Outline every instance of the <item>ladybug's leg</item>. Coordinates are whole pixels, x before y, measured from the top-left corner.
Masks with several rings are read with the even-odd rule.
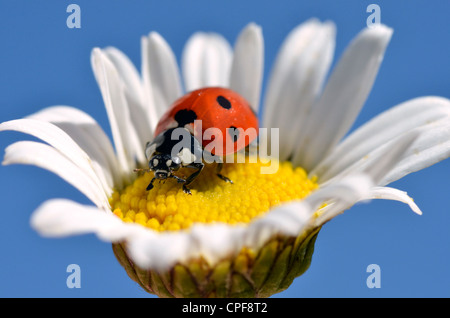
[[[147,191],[151,190],[154,186],[153,187],[153,182],[157,179],[154,177],[150,182],[146,189]]]
[[[188,185],[194,181],[196,177],[200,174],[204,167],[204,164],[202,163],[192,163],[188,165],[185,167],[192,168],[198,169],[188,177],[186,179],[184,184],[183,185],[183,191],[188,194],[191,194],[191,191],[187,188],[187,184]]]
[[[171,177],[177,180],[178,183],[185,183],[186,181],[186,180],[174,175],[171,176]]]
[[[223,167],[223,163],[221,162],[219,162],[216,167],[216,175],[221,179],[226,182],[228,182],[232,184],[233,184],[233,181],[226,177],[221,174],[220,175],[220,170],[221,171]]]

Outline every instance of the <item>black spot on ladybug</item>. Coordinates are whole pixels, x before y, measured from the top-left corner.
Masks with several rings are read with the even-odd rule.
[[[230,109],[231,108],[231,104],[229,100],[224,97],[220,95],[216,99],[220,106],[226,109]]]
[[[197,116],[195,112],[191,110],[183,109],[182,109],[175,114],[174,118],[177,122],[178,123],[178,127],[183,127],[187,124],[193,123],[197,118]]]
[[[236,127],[232,126],[228,129],[228,132],[230,136],[233,141],[233,142],[237,142],[237,141],[239,138],[240,131]]]

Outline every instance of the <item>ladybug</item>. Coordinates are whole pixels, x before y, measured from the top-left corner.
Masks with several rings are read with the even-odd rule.
[[[161,118],[156,127],[153,141],[146,144],[145,152],[150,171],[154,171],[154,177],[148,185],[147,190],[151,190],[156,179],[163,180],[170,178],[176,179],[179,183],[183,183],[183,192],[191,194],[188,187],[201,172],[205,165],[202,159],[214,157],[219,158],[215,174],[224,181],[232,183],[230,179],[220,174],[223,165],[222,156],[235,153],[246,147],[257,138],[258,120],[256,115],[246,100],[237,93],[227,88],[215,87],[208,87],[191,91],[174,102],[168,110]],[[197,169],[185,179],[172,174],[182,167]],[[210,128],[218,129],[221,134],[215,134],[210,138],[206,137]],[[252,127],[257,134],[249,135],[240,133]]]

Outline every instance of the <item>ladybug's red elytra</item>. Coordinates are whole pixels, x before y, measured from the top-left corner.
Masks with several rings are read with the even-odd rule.
[[[256,139],[258,128],[258,118],[247,101],[237,93],[230,89],[218,87],[208,87],[192,91],[175,101],[165,114],[161,118],[156,127],[154,140],[147,143],[145,152],[149,165],[149,170],[154,172],[154,176],[146,190],[152,190],[155,179],[162,179],[173,178],[183,185],[184,193],[191,193],[187,186],[195,180],[202,170],[205,164],[201,159],[212,140],[216,146],[212,148],[210,154],[216,157],[234,153],[243,149]],[[172,173],[181,167],[193,168],[197,170],[185,179],[176,176]],[[203,134],[211,128],[219,129],[220,134],[214,134],[213,138],[203,138]],[[216,172],[218,177],[227,182],[233,183],[230,179],[220,174],[223,163],[219,161]],[[254,128],[255,134],[242,134],[241,131],[246,131]],[[201,121],[200,130],[194,121]]]

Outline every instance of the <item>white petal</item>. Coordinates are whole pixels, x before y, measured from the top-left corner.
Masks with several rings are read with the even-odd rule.
[[[408,204],[411,209],[416,213],[420,215],[423,213],[418,206],[414,203],[413,199],[408,196],[406,192],[397,189],[385,187],[372,187],[369,192],[360,197],[359,201],[365,201],[373,199],[382,199],[399,201]],[[348,208],[343,208],[339,203],[335,202],[330,202],[329,204],[320,210],[319,215],[315,221],[315,224],[318,226],[323,224],[327,222],[339,214],[344,212]]]
[[[285,97],[284,91],[287,84],[289,75],[293,76],[297,72],[292,72],[293,65],[296,64],[296,60],[300,59],[304,52],[315,37],[321,28],[321,23],[316,19],[310,19],[293,29],[288,35],[282,44],[277,56],[273,67],[271,71],[264,99],[263,127],[279,127],[272,124],[274,116],[277,116],[278,110],[277,106],[280,99]]]
[[[54,199],[44,202],[33,214],[30,221],[32,227],[41,235],[51,237],[61,237],[91,233],[95,233],[103,240],[113,242],[121,241],[127,238],[139,235],[145,229],[140,226],[135,224],[125,223],[111,213],[92,206],[82,205],[72,201],[64,199]]]
[[[371,191],[367,199],[379,199],[394,200],[402,202],[408,204],[412,211],[420,215],[423,213],[415,203],[412,198],[408,196],[406,192],[394,188],[386,187],[374,187]]]
[[[69,160],[73,162],[77,166],[96,184],[108,194],[111,190],[103,178],[104,176],[99,168],[95,168],[90,158],[79,146],[74,140],[61,129],[51,123],[34,119],[25,118],[23,119],[13,120],[6,122],[0,124],[0,131],[11,130],[28,134],[40,139],[54,147],[56,149]],[[95,172],[101,172],[98,174]]]
[[[305,225],[310,221],[311,216],[314,211],[312,207],[305,202],[299,201],[297,202],[293,202],[277,207],[262,218],[255,221],[250,225],[250,232],[254,230],[255,234],[249,236],[248,242],[255,246],[259,246],[276,233],[278,233],[293,236],[297,236]]]
[[[150,76],[149,59],[149,52],[148,38],[144,36],[141,39],[141,70],[145,100],[147,101],[147,105],[149,114],[150,125],[151,131],[154,131],[158,123],[159,119],[159,112],[163,113],[165,111],[157,108],[162,106],[155,104],[155,100]]]
[[[182,263],[188,260],[187,257],[189,256],[192,249],[189,243],[189,237],[184,233],[178,233],[180,232],[158,234],[147,229],[146,233],[142,233],[142,235],[134,237],[128,241],[127,250],[133,261],[142,268],[150,268],[159,271],[164,271],[168,269],[178,262]]]
[[[143,50],[144,57],[142,58],[146,60],[145,66],[147,67],[143,69],[144,85],[150,86],[154,102],[157,118],[160,118],[163,114],[174,101],[182,95],[182,92],[180,76],[175,56],[167,42],[156,32],[151,32],[146,40],[141,42],[148,47]]]
[[[118,158],[122,171],[123,178],[127,179],[130,171],[134,168],[136,157],[140,161],[144,161],[144,151],[130,118],[129,107],[125,95],[124,89],[125,85],[120,78],[118,73],[115,67],[105,54],[97,48],[92,51],[91,57],[91,61],[95,76],[101,91],[104,102],[107,112],[111,128],[113,138]]]
[[[151,139],[153,135],[152,127],[150,118],[154,115],[149,109],[154,106],[152,102],[148,103],[143,84],[139,74],[135,67],[126,55],[119,50],[113,47],[107,47],[104,51],[108,58],[113,63],[117,70],[121,79],[125,85],[125,95],[129,109],[130,117],[134,128],[139,138],[140,144],[144,147],[147,141]],[[138,158],[142,164],[143,157]]]
[[[198,257],[202,257],[207,261],[213,264],[226,255],[235,255],[242,249],[242,243],[241,239],[245,231],[245,228],[241,226],[237,226],[233,228],[226,224],[216,224],[210,225],[200,224],[196,224],[191,228],[190,241],[194,248],[191,253],[192,254]],[[206,236],[209,238],[205,240]]]
[[[184,49],[182,59],[182,66],[185,83],[186,91],[191,91],[199,88],[215,86],[224,87],[228,87],[232,57],[232,49],[227,40],[220,35],[215,33],[203,33],[199,32],[190,37]]]
[[[389,146],[382,150],[372,156],[369,155],[368,163],[364,169],[364,171],[372,177],[376,184],[380,184],[381,180],[394,168],[409,149],[416,139],[418,138],[419,134],[417,131],[415,131],[402,135],[393,141]]]
[[[450,117],[450,101],[446,99],[438,97],[421,97],[405,102],[390,109],[377,116],[356,130],[345,139],[311,171],[311,175],[317,175],[320,183],[325,182],[367,155],[372,151],[384,145],[393,139],[402,134],[417,128],[423,127],[441,119]]]
[[[250,104],[255,111],[258,112],[262,81],[264,57],[264,43],[261,28],[254,23],[250,23],[240,34],[235,45],[230,77],[230,88],[243,96]]]
[[[113,63],[130,95],[131,96],[139,101],[139,102],[144,103],[145,98],[144,96],[143,85],[139,74],[136,68],[127,56],[121,51],[114,47],[106,47],[103,51],[112,63]]]
[[[92,162],[97,162],[101,169],[95,169],[98,176],[103,175],[110,189],[115,186],[121,186],[122,181],[118,173],[119,167],[114,150],[107,135],[93,118],[81,110],[72,107],[64,106],[52,106],[44,109],[27,117],[28,118],[40,120],[54,124],[68,134],[80,148],[84,150]]]
[[[20,132],[31,135],[44,141],[51,145],[76,162],[82,166],[90,159],[85,152],[62,130],[53,124],[33,119],[25,118],[23,119],[11,120],[0,124],[0,131],[5,131],[7,130]]]
[[[362,200],[368,195],[375,184],[375,181],[372,175],[364,171],[360,173],[356,172],[347,176],[336,182],[327,184],[327,185],[321,188],[321,191],[316,191],[304,199],[316,210],[324,201],[331,200],[335,202],[339,202],[348,208],[358,201]]]
[[[332,60],[335,41],[335,26],[331,23],[318,24],[314,20],[294,30],[292,35],[289,35],[278,56],[266,97],[265,107],[268,113],[264,112],[264,118],[265,127],[279,128],[280,152],[280,160],[285,160],[290,156],[298,138],[302,133],[302,129],[305,125],[313,103],[321,89]]]
[[[325,202],[328,204],[319,210],[317,204],[315,211],[318,211],[318,216],[312,220],[313,226],[321,226],[338,215],[342,213],[358,202],[369,199],[375,184],[373,178],[369,175],[365,173],[360,174],[356,173],[355,174],[349,175],[339,181],[330,183],[322,188],[324,194],[329,196],[324,198],[320,201],[321,192],[318,192],[318,202]]]
[[[405,153],[402,159],[389,174],[384,177],[380,184],[385,185],[395,181],[410,173],[418,171],[450,157],[450,119],[447,118],[437,122],[431,123],[421,128],[417,129],[420,135],[409,150]]]
[[[59,176],[72,185],[89,198],[95,204],[100,208],[109,209],[108,199],[103,189],[99,187],[97,183],[93,181],[91,177],[80,168],[54,148],[43,143],[28,141],[21,141],[8,146],[5,151],[5,155],[3,165],[14,164],[25,164],[34,165],[50,171]]]
[[[401,160],[411,148],[413,144],[418,138],[420,134],[419,130],[414,130],[405,133],[395,138],[381,146],[373,150],[368,154],[345,169],[332,178],[323,183],[322,185],[333,183],[345,176],[360,172],[368,174],[374,181],[376,185],[384,185],[382,181],[394,167],[396,167]]]
[[[352,42],[333,71],[321,97],[313,107],[305,128],[299,138],[297,149],[293,158],[293,163],[310,170],[333,148],[348,131],[359,113],[371,89],[393,31],[382,25],[374,28],[368,28],[362,31]]]

